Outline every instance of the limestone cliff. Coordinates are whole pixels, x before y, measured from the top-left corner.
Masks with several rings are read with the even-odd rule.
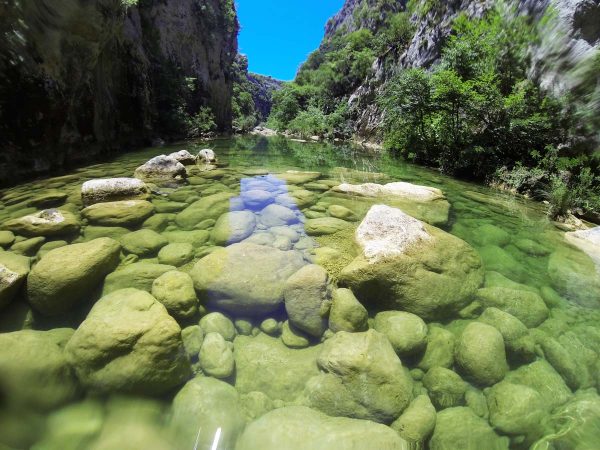
[[[25,176],[56,170],[102,155],[150,142],[154,138],[180,137],[186,117],[191,117],[203,106],[210,106],[221,131],[231,128],[231,84],[230,67],[237,53],[238,24],[233,0],[140,0],[136,2],[117,0],[8,0],[0,3],[0,170],[0,185],[13,183]],[[126,7],[125,3],[138,5]]]

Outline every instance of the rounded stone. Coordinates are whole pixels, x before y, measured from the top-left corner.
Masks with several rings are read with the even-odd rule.
[[[151,202],[144,200],[126,200],[122,201],[99,203],[89,206],[82,210],[81,214],[85,218],[92,224],[106,226],[131,226],[141,223],[153,214],[155,209]]]
[[[261,322],[260,327],[261,331],[271,336],[273,336],[277,335],[280,331],[279,323],[274,319],[272,318],[268,318]]]
[[[462,380],[460,376],[451,370],[441,367],[434,367],[427,372],[423,379],[423,385],[427,390],[430,398],[435,406],[439,410],[452,407],[465,405],[465,395],[467,387],[467,383]]]
[[[220,334],[226,341],[233,341],[237,334],[234,324],[231,320],[221,313],[217,312],[213,312],[208,314],[201,318],[200,323],[199,323],[205,334],[212,333],[212,332]]]
[[[30,237],[37,237],[42,236],[47,237],[69,235],[79,233],[80,225],[79,221],[72,212],[53,209],[48,209],[16,219],[7,221],[2,225],[8,230],[23,236]]]
[[[393,429],[405,440],[410,443],[422,443],[426,441],[434,430],[436,419],[436,411],[427,395],[419,395],[414,399],[400,417],[389,426]]]
[[[341,288],[333,291],[331,308],[329,316],[329,328],[334,332],[342,331],[353,332],[359,332],[368,330],[368,313],[366,309],[355,297],[351,290]]]
[[[198,302],[191,277],[185,273],[177,271],[169,271],[158,277],[152,284],[152,294],[160,303],[164,305],[170,315],[178,321],[184,321],[193,318],[198,312]]]
[[[216,245],[224,245],[237,243],[247,238],[252,234],[256,225],[256,219],[253,213],[249,211],[236,211],[223,214],[217,221],[211,233],[211,238]]]
[[[168,240],[163,236],[149,229],[143,229],[124,235],[120,240],[124,250],[129,253],[137,255],[142,257],[155,255],[160,249],[168,244]]]
[[[419,317],[410,313],[398,311],[385,311],[375,315],[374,328],[385,335],[389,340],[397,354],[401,356],[411,355],[419,352],[423,350],[427,343],[427,336],[428,328],[424,321]]]
[[[160,249],[158,256],[159,263],[178,267],[182,266],[190,262],[194,257],[194,246],[190,243],[172,243],[174,244],[169,244]]]
[[[281,339],[282,341],[287,347],[295,349],[307,348],[310,344],[308,337],[301,332],[290,325],[289,321],[285,321],[282,326]]]
[[[271,204],[265,208],[260,212],[260,222],[267,227],[272,227],[290,225],[298,222],[298,218],[293,210],[284,206],[275,204]]]
[[[430,326],[428,335],[426,348],[424,353],[418,363],[418,367],[426,371],[430,370],[433,367],[442,367],[449,368],[453,366],[454,362],[454,356],[456,339],[453,333],[439,326]]]
[[[220,333],[210,332],[205,335],[201,349],[199,353],[199,360],[200,366],[205,374],[220,379],[229,377],[233,374],[235,366],[231,344],[227,343]]]

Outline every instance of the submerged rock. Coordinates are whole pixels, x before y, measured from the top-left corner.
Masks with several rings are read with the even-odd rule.
[[[81,214],[85,218],[92,224],[106,226],[127,226],[136,225],[142,222],[152,215],[155,209],[151,202],[144,200],[125,200],[121,201],[99,203],[89,206],[82,210]]]
[[[537,327],[548,318],[549,311],[541,297],[535,292],[500,287],[480,288],[476,293],[476,297],[479,303],[487,308],[496,308],[504,312],[512,315],[518,319],[529,328]]]
[[[349,289],[340,288],[333,291],[332,299],[332,303],[329,316],[329,328],[334,332],[342,331],[353,332],[359,332],[368,330],[368,312]]]
[[[317,450],[335,449],[340,450],[375,449],[398,450],[408,450],[409,446],[401,437],[388,427],[368,421],[337,417],[331,417],[303,406],[289,406],[269,412],[248,426],[239,439],[235,450],[302,450],[306,449]]]
[[[162,247],[158,254],[158,260],[160,264],[171,265],[177,267],[183,266],[194,259],[194,246],[190,243],[173,243]]]
[[[361,254],[349,265],[343,269],[340,275],[341,284],[350,287],[360,300],[392,309],[401,309],[417,315],[426,320],[446,319],[455,315],[471,301],[474,294],[483,281],[484,274],[480,259],[476,251],[465,242],[441,230],[424,224],[397,209],[375,204],[370,210],[357,230],[355,237],[361,248]]]
[[[189,362],[185,356],[181,334],[181,329],[175,320],[170,317],[164,306],[148,293],[134,289],[122,289],[99,299],[66,346],[67,358],[75,369],[78,377],[84,386],[93,391],[104,392],[119,392],[150,395],[160,395],[183,383],[191,374]]]
[[[310,406],[333,416],[342,416],[366,419],[389,424],[400,415],[412,400],[412,380],[388,341],[384,335],[373,330],[361,333],[353,333],[339,332],[325,342],[322,350],[317,359],[317,364],[324,373],[310,380],[306,386],[305,395]]]
[[[77,233],[80,228],[79,220],[70,212],[50,209],[16,219],[10,220],[4,223],[4,227],[13,232],[23,236],[32,237],[44,236],[48,237],[66,235]]]
[[[97,203],[127,200],[147,200],[150,196],[150,190],[144,182],[136,178],[112,178],[110,179],[97,179],[88,181],[83,184],[81,190],[81,195],[84,206],[88,206]]]
[[[179,150],[181,151],[171,153],[166,157],[174,159],[183,165],[192,165],[196,163],[196,157],[193,156],[189,151],[185,150]]]
[[[177,270],[174,266],[141,262],[128,265],[108,275],[105,280],[103,288],[102,295],[106,295],[117,290],[128,288],[133,288],[146,291],[151,292],[154,281],[162,275],[168,272]]]
[[[228,192],[220,192],[203,198],[193,203],[181,212],[177,214],[175,221],[178,226],[185,230],[191,230],[204,221],[208,219],[218,219],[221,215],[230,211],[230,200],[235,194]]]
[[[168,244],[168,240],[163,236],[154,231],[147,229],[144,229],[126,234],[120,240],[124,250],[129,253],[137,255],[142,257],[147,256],[153,256],[157,254],[160,249]]]
[[[216,157],[215,152],[211,149],[203,149],[198,152],[198,153],[196,158],[201,161],[205,163],[210,163],[216,161]]]
[[[595,263],[600,268],[600,226],[590,229],[566,233],[565,236],[566,240],[587,254]]]
[[[176,159],[172,157],[164,155],[160,155],[151,159],[135,170],[134,177],[143,180],[165,180],[179,178],[186,178],[187,174],[185,166]]]
[[[436,411],[427,395],[418,395],[411,403],[401,416],[390,425],[402,438],[413,445],[421,443],[421,446],[427,440],[435,428],[436,418]]]
[[[268,247],[247,243],[240,243],[216,250],[196,263],[190,274],[193,278],[195,287],[201,299],[206,301],[208,306],[224,310],[239,316],[255,316],[271,313],[282,306],[285,280],[305,264],[301,253],[293,251],[283,251]]]
[[[467,388],[467,383],[463,381],[461,377],[453,371],[442,367],[434,367],[425,374],[423,381],[423,385],[427,390],[429,396],[432,402],[435,406],[439,410],[451,407],[461,406],[465,404],[465,395]]]
[[[0,251],[0,310],[12,302],[12,301],[19,291],[30,270],[30,258],[9,252],[4,252]]]
[[[11,231],[5,230],[1,230],[0,233],[0,248],[7,248],[11,246],[15,240],[15,236]]]
[[[227,341],[233,342],[233,341],[237,334],[235,326],[231,320],[221,313],[217,312],[212,312],[202,317],[199,324],[205,334],[212,333],[218,333]]]
[[[256,224],[256,219],[254,214],[249,211],[236,211],[223,214],[217,221],[211,233],[211,238],[214,243],[221,246],[240,242],[249,237],[254,231]]]
[[[323,218],[310,219],[305,222],[305,232],[310,236],[319,236],[333,234],[351,227],[350,223],[344,220],[332,217],[321,217]]]
[[[584,307],[597,308],[600,304],[600,297],[597,292],[600,292],[600,269],[587,254],[577,251],[560,251],[551,254],[548,263],[548,274],[555,289],[566,298],[571,300]]]
[[[163,274],[154,280],[152,284],[152,295],[162,304],[163,304],[171,316],[180,322],[193,318],[198,312],[198,300],[196,296],[191,277],[185,273],[177,271],[170,271]]]
[[[434,367],[440,367],[451,368],[454,363],[454,355],[456,339],[453,333],[437,325],[438,326],[430,326],[427,339],[427,343],[425,351],[418,363],[419,368],[426,371]]]
[[[95,290],[106,276],[116,268],[119,262],[119,256],[121,247],[119,243],[109,238],[100,238],[86,243],[69,245],[52,250],[45,255],[32,270],[28,277],[27,286],[27,294],[29,302],[35,309],[43,314],[51,316],[57,315],[67,312],[78,303],[91,298]]]
[[[211,332],[205,335],[199,355],[199,364],[205,374],[220,379],[229,377],[234,373],[235,363],[232,350],[232,344],[227,342],[220,333]]]
[[[498,330],[502,334],[507,352],[518,361],[530,361],[535,357],[534,350],[534,339],[529,335],[527,327],[518,319],[512,315],[496,308],[486,308],[483,313],[477,320],[492,326]]]
[[[396,353],[401,356],[407,356],[421,351],[425,348],[427,341],[427,326],[423,320],[414,314],[400,311],[387,311],[376,314],[373,328],[386,336],[392,345]]]

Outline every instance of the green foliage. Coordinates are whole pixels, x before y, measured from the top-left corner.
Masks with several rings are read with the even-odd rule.
[[[185,123],[188,137],[192,138],[196,138],[208,135],[216,131],[217,127],[215,121],[214,115],[210,107],[201,107],[196,114],[185,116]]]
[[[121,4],[126,8],[133,7],[131,6],[135,6],[138,4],[138,0],[121,0]]]

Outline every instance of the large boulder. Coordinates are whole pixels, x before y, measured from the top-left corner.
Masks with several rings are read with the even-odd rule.
[[[147,200],[150,196],[150,190],[144,182],[136,178],[112,178],[108,179],[97,179],[88,181],[83,184],[81,190],[82,203],[87,206],[97,203],[125,200]]]
[[[408,356],[420,352],[426,347],[427,341],[427,326],[421,318],[413,314],[401,311],[387,311],[376,314],[374,322],[374,328],[387,337],[397,354],[401,356]]]
[[[331,302],[331,287],[326,270],[320,266],[312,264],[303,267],[294,274],[286,281],[284,291],[285,307],[291,324],[296,328],[314,337],[320,337],[327,328],[327,319]]]
[[[4,223],[4,227],[9,230],[20,235],[30,237],[44,236],[48,237],[68,235],[78,233],[80,228],[80,224],[78,220],[71,212],[54,209],[50,209],[42,211],[16,219],[10,220]]]
[[[29,272],[30,268],[30,258],[9,252],[4,252],[0,251],[0,310],[12,301],[18,292]]]
[[[373,303],[379,306],[408,311],[426,320],[445,319],[454,315],[471,302],[473,294],[483,282],[484,274],[480,258],[475,250],[463,241],[443,231],[423,223],[409,216],[400,210],[383,205],[375,205],[369,211],[357,230],[355,237],[361,251],[358,257],[341,271],[340,283],[351,288],[361,301]]]
[[[64,354],[64,347],[73,334],[73,329],[54,329],[49,331],[43,331],[25,330],[9,333],[0,334],[0,392],[7,393],[3,400],[4,406],[12,406],[16,408],[29,408],[38,412],[53,409],[76,398],[80,391],[75,375]]]
[[[164,155],[160,155],[151,159],[141,166],[136,169],[134,173],[134,177],[143,180],[167,180],[179,178],[186,178],[187,174],[185,166],[176,159],[172,157]]]
[[[537,327],[547,319],[549,314],[549,310],[543,300],[537,293],[533,292],[502,287],[490,287],[479,289],[476,293],[476,297],[480,304],[487,308],[496,308],[515,317],[529,328]]]
[[[105,276],[115,269],[119,263],[119,256],[121,247],[118,242],[109,238],[100,238],[89,242],[65,246],[52,250],[46,254],[30,272],[27,282],[27,295],[30,303],[37,311],[50,316],[62,314],[68,311],[78,303],[91,298]]]
[[[236,450],[303,450],[307,449],[316,450],[328,450],[333,448],[340,450],[375,449],[396,450],[408,450],[409,446],[398,434],[386,426],[368,421],[338,417],[330,417],[306,407],[298,406],[290,406],[271,411],[249,425],[238,440]]]
[[[548,263],[548,274],[552,282],[554,288],[564,297],[582,306],[592,308],[598,308],[600,304],[600,297],[597,292],[600,292],[600,270],[598,265],[594,263],[594,260],[581,251],[568,249],[564,251],[558,251],[551,254]]]
[[[254,214],[249,211],[234,211],[222,215],[217,221],[211,233],[212,240],[215,244],[220,246],[237,243],[249,237],[253,232],[256,225],[256,219]]]
[[[221,215],[230,211],[230,201],[235,195],[229,192],[221,192],[201,198],[179,213],[177,215],[175,219],[177,225],[185,230],[191,230],[202,222],[208,219],[217,220]]]
[[[353,332],[359,332],[368,330],[368,313],[366,309],[355,297],[351,290],[341,288],[333,291],[331,307],[329,317],[329,328],[334,332],[342,331]]]
[[[186,357],[181,336],[181,329],[175,320],[170,317],[165,307],[147,292],[131,289],[122,289],[99,299],[66,346],[67,359],[74,367],[78,377],[84,386],[90,390],[100,392],[119,392],[150,395],[160,395],[183,383],[191,374],[189,362]]]
[[[333,416],[342,416],[372,420],[383,423],[390,423],[397,418],[412,400],[412,380],[385,336],[373,330],[360,333],[339,332],[325,342],[322,350],[317,359],[318,366],[324,373],[310,380],[306,385],[305,395],[309,405]]]
[[[124,200],[119,201],[99,203],[86,207],[81,213],[91,224],[105,226],[130,226],[139,224],[145,220],[153,214],[155,207],[149,202],[145,200]]]
[[[475,322],[469,324],[462,333],[457,343],[455,352],[457,364],[464,374],[476,383],[485,386],[490,386],[502,380],[508,371],[508,366],[506,358],[504,342],[502,334],[495,328],[483,323]]]
[[[311,378],[320,374],[315,360],[322,346],[315,346],[303,349],[291,349],[284,345],[281,340],[262,333],[255,337],[245,336],[238,336],[234,342],[234,353],[236,368],[235,388],[242,394],[258,391],[263,393],[273,400],[282,400],[286,402],[292,402],[301,394],[307,381]]]
[[[190,274],[193,278],[195,287],[201,300],[205,301],[208,306],[224,310],[239,316],[254,316],[268,314],[282,307],[285,282],[288,278],[305,264],[301,253],[293,251],[283,251],[269,247],[246,243],[240,243],[216,250],[196,263]]]
[[[178,448],[207,450],[212,449],[218,433],[220,437],[218,448],[227,449],[233,449],[238,437],[244,429],[245,421],[238,392],[231,385],[213,378],[197,377],[190,381],[178,392],[173,401],[172,412],[169,425],[178,443]]]

